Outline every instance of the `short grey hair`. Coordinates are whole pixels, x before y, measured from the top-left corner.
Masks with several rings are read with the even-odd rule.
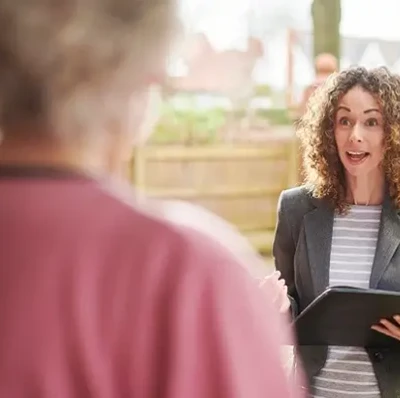
[[[44,125],[62,140],[65,132],[78,134],[99,129],[103,112],[118,111],[119,106],[126,106],[126,100],[133,91],[142,89],[146,84],[146,79],[161,72],[164,67],[170,39],[176,23],[174,0],[0,0],[0,127],[6,136],[7,129],[19,123]]]

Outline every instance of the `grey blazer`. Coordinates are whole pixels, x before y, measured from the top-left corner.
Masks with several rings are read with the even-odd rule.
[[[333,228],[334,210],[325,200],[313,198],[304,186],[284,191],[281,195],[278,208],[278,219],[273,251],[276,267],[280,271],[287,284],[294,314],[298,314],[328,287],[331,245]],[[386,196],[383,206],[377,247],[370,282],[370,288],[396,291],[400,291],[400,212],[393,206],[389,196]],[[368,353],[373,364],[381,393],[383,398],[400,397],[400,351],[368,349]],[[296,349],[310,383],[325,364],[328,350],[326,346],[317,346],[309,347],[301,346]]]

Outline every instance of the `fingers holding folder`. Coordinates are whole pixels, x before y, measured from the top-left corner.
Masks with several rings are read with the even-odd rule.
[[[370,289],[363,289],[344,287],[329,288],[314,300],[295,320],[295,326],[298,344],[307,346],[330,345],[374,348],[383,347],[395,349],[400,349],[400,315],[396,315],[400,307],[400,293]]]
[[[372,325],[371,329],[390,337],[400,341],[400,315],[396,315],[392,317],[393,321],[391,321],[387,319],[381,319],[378,325]]]

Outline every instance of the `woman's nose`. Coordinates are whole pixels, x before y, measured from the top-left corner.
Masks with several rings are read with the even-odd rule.
[[[362,142],[363,140],[363,127],[358,124],[355,124],[353,128],[351,133],[350,140],[352,142]]]

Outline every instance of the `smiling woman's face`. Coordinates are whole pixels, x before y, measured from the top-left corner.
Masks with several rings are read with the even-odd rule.
[[[371,94],[360,87],[354,87],[345,94],[339,102],[335,119],[335,138],[340,159],[347,173],[354,177],[365,176],[379,168],[384,156],[384,128],[382,111],[377,101]]]

